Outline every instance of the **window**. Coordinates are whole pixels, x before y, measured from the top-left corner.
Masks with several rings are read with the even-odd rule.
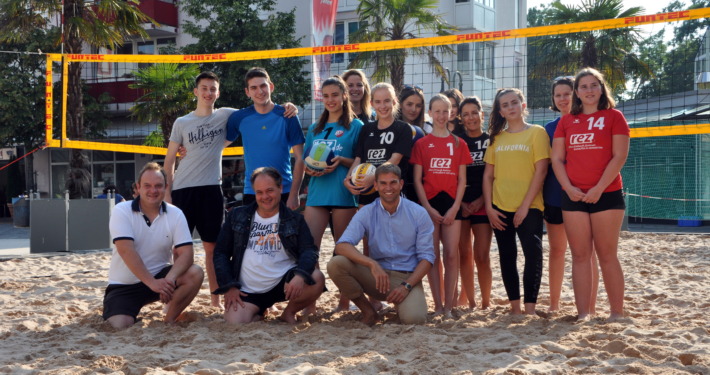
[[[457,70],[462,74],[469,74],[471,70],[470,43],[466,43],[457,45]]]
[[[147,41],[143,42],[138,42],[137,45],[137,54],[154,54],[154,41]],[[139,63],[138,65],[139,69],[142,69],[147,67],[151,65],[153,65],[149,63]]]
[[[521,62],[517,60],[515,61],[514,76],[515,74],[514,87],[521,89],[522,89],[521,84],[521,76],[520,72]]]
[[[168,51],[170,52],[163,52],[164,48],[165,49],[171,44],[175,45],[176,43],[176,38],[159,38],[161,39],[157,39],[156,43],[158,52],[158,54],[162,54],[166,53],[167,54],[172,52]]]
[[[522,0],[514,0],[514,16],[515,24],[513,28],[516,29],[521,27],[520,22],[520,1]]]
[[[135,179],[135,155],[131,153],[119,153],[107,151],[90,151],[86,150],[81,153],[86,157],[86,166],[91,175],[92,180],[91,185],[93,189],[92,195],[84,198],[91,198],[103,193],[103,188],[109,184],[116,184],[118,193],[128,200],[132,199],[132,190],[131,186]],[[53,149],[50,156],[51,164],[51,192],[50,197],[64,199],[64,190],[69,170],[69,163],[70,155],[69,150],[63,149]]]
[[[350,35],[356,32],[361,26],[359,22],[340,22],[335,24],[334,39],[333,45],[341,45],[351,43],[349,39]],[[333,63],[345,63],[345,53],[339,53],[337,54],[333,54],[331,61]],[[348,62],[351,62],[355,57],[357,53],[348,53]]]
[[[479,76],[491,79],[495,79],[494,68],[494,52],[495,46],[491,44],[483,43],[475,43],[475,74]]]
[[[341,45],[345,44],[345,30],[344,23],[336,23],[335,28],[333,45]],[[332,63],[340,63],[344,62],[344,53],[339,53],[333,55],[331,59]]]
[[[485,58],[486,74],[486,78],[493,79],[495,78],[494,69],[494,46],[490,44],[485,44]]]

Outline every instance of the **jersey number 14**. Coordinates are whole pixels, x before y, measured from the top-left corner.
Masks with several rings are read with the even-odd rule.
[[[601,130],[604,128],[604,117],[599,118],[595,123],[593,117],[588,118],[589,126],[588,130],[592,130],[595,127]]]

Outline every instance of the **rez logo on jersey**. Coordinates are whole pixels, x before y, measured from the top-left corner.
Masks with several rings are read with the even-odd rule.
[[[451,159],[445,158],[432,158],[431,160],[430,167],[433,168],[449,168],[451,164]]]
[[[366,157],[370,160],[377,159],[383,159],[385,156],[386,150],[384,149],[372,149],[368,151],[368,156]]]
[[[585,144],[592,143],[594,139],[594,133],[591,133],[587,134],[576,134],[571,136],[570,139],[570,144],[572,145]]]

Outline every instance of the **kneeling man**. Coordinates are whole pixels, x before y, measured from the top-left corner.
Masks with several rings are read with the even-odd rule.
[[[167,182],[165,173],[159,164],[150,162],[141,171],[137,181],[139,194],[134,200],[120,203],[113,209],[110,220],[110,232],[114,243],[112,257],[108,275],[109,283],[105,293],[104,301],[103,318],[116,328],[123,328],[133,325],[142,307],[159,300],[169,306],[163,321],[174,325],[177,318],[196,296],[203,282],[203,270],[198,266],[193,264],[194,256],[191,236],[184,213],[178,208],[163,201],[166,193]],[[173,247],[176,251],[173,260]]]
[[[233,209],[228,215],[218,238],[214,253],[214,266],[219,288],[212,294],[225,294],[225,320],[231,323],[248,323],[258,321],[271,306],[278,302],[289,301],[280,318],[291,324],[296,324],[296,313],[316,301],[324,290],[325,277],[316,267],[320,254],[303,216],[291,210],[281,200],[283,176],[273,167],[261,167],[252,172],[250,181],[255,193],[256,201],[246,206]]]
[[[360,208],[335,246],[335,255],[328,264],[328,274],[344,296],[354,302],[362,312],[364,317],[362,322],[371,326],[379,321],[378,315],[364,295],[394,303],[403,324],[425,324],[427,316],[427,305],[421,281],[431,268],[435,260],[433,244],[433,224],[427,212],[423,207],[400,196],[403,185],[400,167],[388,162],[376,168],[375,185],[380,197],[370,204]],[[369,241],[369,257],[362,254],[355,247],[363,236]]]

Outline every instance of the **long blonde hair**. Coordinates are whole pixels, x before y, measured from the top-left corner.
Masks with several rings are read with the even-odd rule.
[[[432,107],[435,102],[440,101],[447,103],[449,110],[451,110],[452,106],[451,102],[449,101],[448,97],[440,93],[435,95],[430,99],[429,105],[429,109],[431,112]],[[450,135],[454,137],[455,141],[455,147],[458,148],[459,146],[459,137],[455,135],[450,131],[448,130],[448,126],[446,126],[446,129]]]
[[[374,101],[374,92],[382,90],[388,90],[394,103],[393,102],[392,114],[393,118],[396,118],[396,115],[399,111],[400,103],[398,102],[396,93],[394,87],[390,83],[386,83],[382,82],[377,84],[373,86],[371,92]],[[379,118],[379,115],[376,116]]]
[[[367,116],[371,116],[372,112],[371,99],[371,89],[368,80],[366,76],[362,71],[352,69],[345,72],[342,77],[343,81],[347,83],[348,78],[355,75],[359,77],[363,84],[363,88],[364,92],[363,97],[360,102],[360,108],[362,112]]]

